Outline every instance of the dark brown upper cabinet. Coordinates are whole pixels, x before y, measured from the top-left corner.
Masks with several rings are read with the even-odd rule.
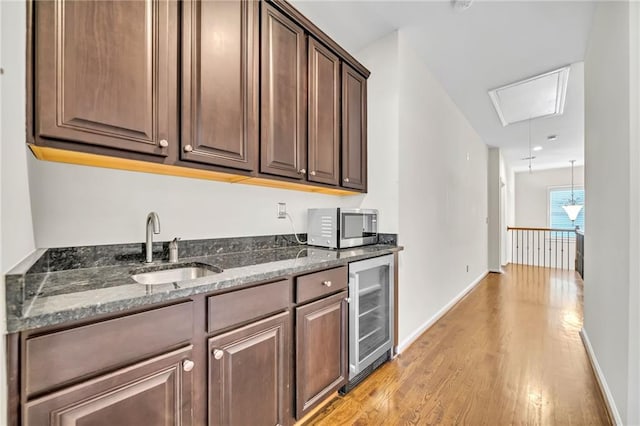
[[[306,178],[307,143],[306,66],[307,61],[306,36],[303,29],[267,3],[262,3],[261,41],[262,45],[261,76],[261,140],[260,171],[264,173],[299,179]]]
[[[309,73],[308,88],[308,114],[309,118],[308,147],[308,155],[309,181],[334,185],[339,185],[340,118],[340,60],[335,54],[311,37],[309,37],[308,50],[309,54],[308,69]]]
[[[177,2],[156,0],[134,1],[56,1],[34,3],[35,24],[33,36],[35,45],[34,58],[34,133],[37,144],[44,144],[42,138],[70,142],[72,149],[91,151],[101,147],[162,157],[166,157],[177,149]]]
[[[357,72],[343,61],[342,68],[342,179],[341,186],[366,192],[367,186],[367,83],[366,78]]]
[[[129,170],[271,186],[343,195],[367,191],[366,82],[369,71],[285,0],[128,0],[114,1],[28,0],[27,41],[27,142],[37,159]]]
[[[256,170],[258,147],[258,117],[259,3],[255,1],[215,1],[185,0],[182,4],[182,124],[181,158],[185,160],[252,171]]]

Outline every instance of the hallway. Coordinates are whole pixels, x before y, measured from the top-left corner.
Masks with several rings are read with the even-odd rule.
[[[466,297],[394,361],[386,364],[349,394],[333,401],[308,423],[319,425],[357,424],[362,425],[414,424],[418,425],[437,424],[500,425],[519,424],[594,425],[611,424],[579,333],[583,321],[582,303],[583,293],[582,282],[574,272],[514,265],[510,265],[503,274],[490,274]]]

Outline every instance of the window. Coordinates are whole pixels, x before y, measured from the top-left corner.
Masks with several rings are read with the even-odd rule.
[[[549,227],[552,228],[573,229],[575,226],[579,226],[581,230],[584,230],[584,207],[580,212],[574,224],[570,219],[562,207],[570,201],[571,197],[571,187],[563,187],[561,188],[553,188],[549,190]],[[578,204],[584,204],[584,188],[578,187],[574,189],[574,198]]]

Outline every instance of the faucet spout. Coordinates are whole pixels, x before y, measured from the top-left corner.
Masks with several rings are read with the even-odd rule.
[[[152,212],[148,214],[146,222],[146,263],[151,263],[153,260],[152,248],[153,240],[153,234],[160,234],[160,223],[158,214],[156,212]]]

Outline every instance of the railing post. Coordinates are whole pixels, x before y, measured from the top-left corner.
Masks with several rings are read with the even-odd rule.
[[[561,269],[564,269],[564,231],[562,231],[561,234]]]
[[[555,256],[554,256],[556,261],[555,265],[553,265],[554,268],[558,268],[558,234],[556,231],[556,234],[553,240],[555,243],[556,247],[555,252]]]
[[[532,232],[528,230],[527,231],[527,261],[526,265],[530,264],[529,263],[529,234]]]
[[[546,231],[543,231],[543,267],[546,267]]]

